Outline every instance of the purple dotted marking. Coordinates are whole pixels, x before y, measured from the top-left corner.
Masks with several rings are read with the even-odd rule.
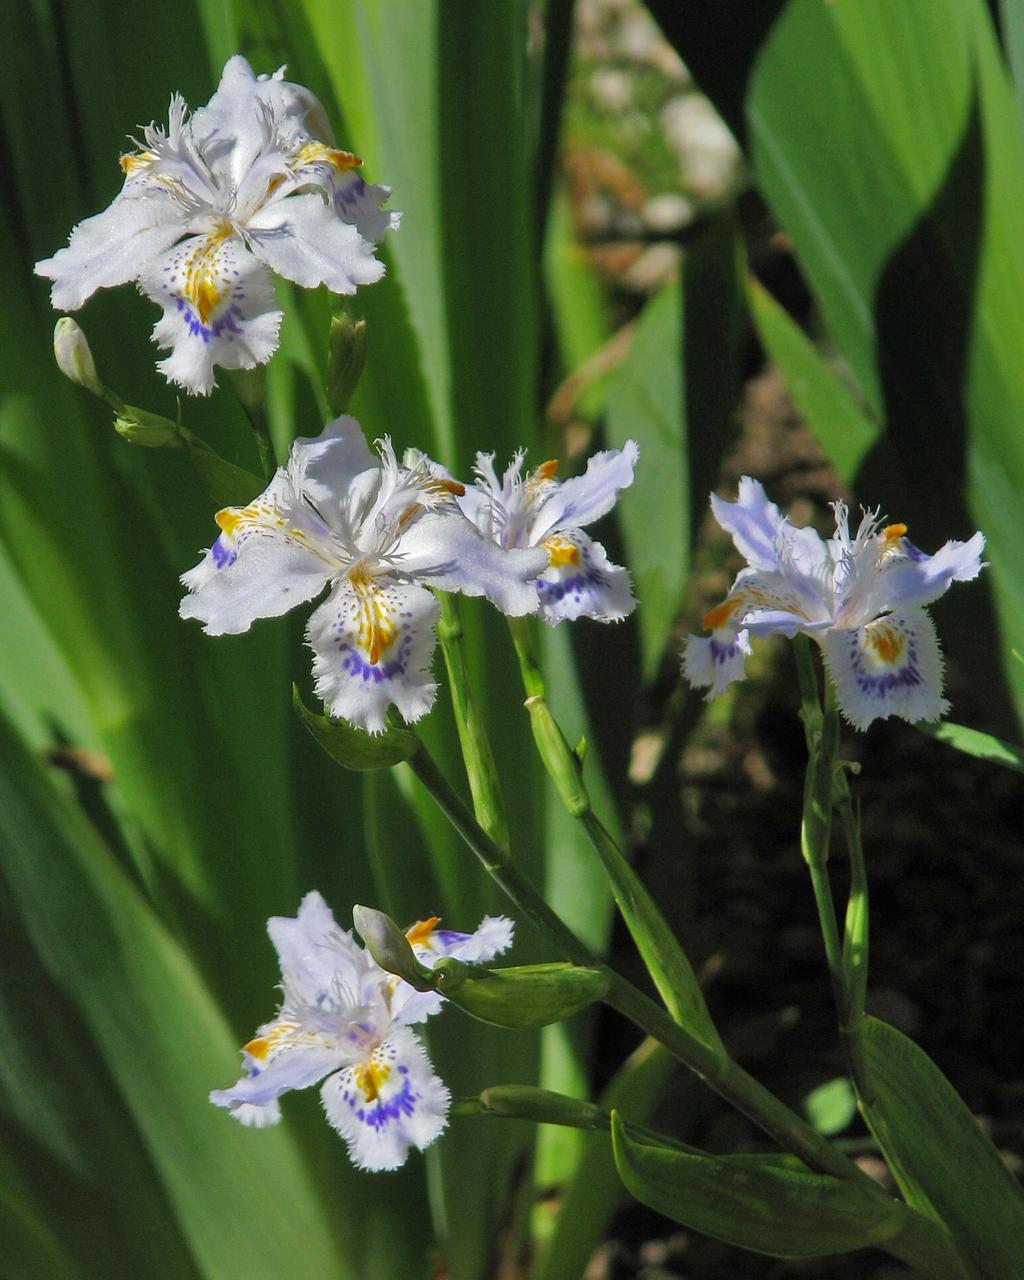
[[[709,640],[710,651],[715,665],[723,665],[730,659],[736,656],[738,649],[738,644],[735,639],[726,644],[721,643],[712,636]]]

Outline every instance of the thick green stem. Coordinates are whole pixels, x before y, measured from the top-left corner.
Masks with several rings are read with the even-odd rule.
[[[441,591],[438,595],[441,613],[437,629],[447,670],[453,710],[477,820],[490,837],[506,852],[509,847],[509,836],[502,791],[490,743],[466,671],[462,624],[455,597]]]
[[[785,1149],[798,1154],[810,1167],[846,1180],[864,1181],[865,1174],[735,1063],[723,1058],[684,1029],[661,1007],[594,956],[589,949],[560,918],[469,813],[421,743],[407,763],[455,828],[489,873],[528,919],[551,938],[563,955],[573,963],[601,969],[611,984],[605,1001],[658,1041]]]

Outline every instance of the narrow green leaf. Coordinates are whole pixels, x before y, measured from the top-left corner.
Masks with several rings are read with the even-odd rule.
[[[822,1175],[786,1168],[770,1157],[719,1157],[637,1140],[616,1111],[611,1122],[616,1165],[627,1189],[641,1202],[685,1226],[739,1246],[776,1257],[808,1257],[842,1253],[885,1242],[900,1232],[902,1211],[900,1205],[882,1192]]]
[[[184,1235],[208,1280],[232,1280],[240,1274],[270,1279],[287,1273],[298,1255],[313,1274],[337,1274],[343,1264],[319,1207],[318,1193],[286,1127],[271,1132],[244,1129],[210,1107],[205,1093],[238,1069],[234,1039],[189,960],[157,920],[88,826],[67,808],[0,719],[5,770],[0,776],[0,848],[3,870],[34,945],[77,1006],[101,1050],[148,1149]]]
[[[942,722],[936,725],[920,724],[916,726],[920,731],[968,755],[997,764],[1018,772],[1024,772],[1024,747],[1009,743],[979,730],[949,722]]]
[[[867,451],[878,435],[878,425],[857,403],[853,394],[819,352],[813,343],[779,303],[755,279],[748,283],[748,296],[758,333],[768,355],[777,366],[799,411],[819,441],[842,480],[851,483]]]
[[[300,720],[328,755],[347,769],[358,771],[386,768],[408,759],[418,747],[414,733],[394,726],[380,735],[372,735],[356,728],[346,721],[311,712],[305,705],[297,686],[293,686],[293,707]]]
[[[1024,1193],[971,1113],[932,1059],[903,1034],[875,1018],[866,1018],[859,1036],[873,1099],[861,1099],[863,1112],[908,1202],[948,1230],[965,1261],[986,1280],[1017,1280],[1024,1252]]]
[[[641,313],[628,355],[610,383],[607,404],[609,444],[620,446],[631,437],[639,444],[639,461],[633,486],[624,495],[618,510],[628,551],[628,561],[639,603],[637,612],[643,673],[650,680],[656,671],[680,606],[689,562],[690,501],[687,465],[683,372],[682,291],[678,281],[664,287]]]

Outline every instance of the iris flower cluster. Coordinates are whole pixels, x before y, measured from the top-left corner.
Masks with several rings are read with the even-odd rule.
[[[371,734],[385,732],[392,707],[410,723],[430,710],[438,689],[431,672],[440,590],[484,597],[507,616],[537,615],[550,625],[586,617],[609,623],[626,617],[636,605],[627,569],[614,564],[584,529],[608,513],[633,479],[639,453],[635,442],[591,456],[584,474],[560,481],[553,460],[528,471],[521,451],[499,475],[493,454],[477,453],[473,479],[465,484],[419,450],[399,456],[387,437],[371,448],[355,418],[340,416],[315,437],[295,439],[288,459],[258,498],[216,513],[217,537],[182,581],[187,591],[179,611],[214,635],[232,634],[320,598],[306,623],[317,693],[332,714]],[[214,388],[214,368],[248,369],[268,361],[276,349],[281,318],[271,275],[346,295],[384,275],[374,249],[400,217],[382,209],[391,189],[363,181],[359,157],[336,147],[321,105],[310,92],[275,75],[260,76],[238,55],[229,60],[211,102],[191,114],[179,94],[171,98],[167,128],[152,124],[121,162],[124,186],[107,209],[76,226],[66,247],[35,267],[52,285],[53,306],[76,310],[97,290],[131,282],[163,309],[153,339],[170,354],[158,365],[169,381],[200,395]],[[852,534],[846,504],[836,502],[833,537],[790,525],[754,479],[742,478],[736,503],[712,496],[713,513],[746,562],[725,599],[704,616],[705,636],[690,636],[683,653],[684,675],[712,698],[742,676],[753,636],[803,633],[819,643],[841,712],[859,729],[892,714],[910,721],[935,720],[945,712],[939,642],[926,608],[956,582],[978,576],[984,543],[981,533],[927,556],[908,539],[906,527],[866,513]],[[450,1099],[413,1027],[441,1009],[442,999],[386,972],[337,923],[316,892],[304,897],[296,917],[273,917],[267,925],[281,963],[283,999],[279,1012],[244,1046],[242,1079],[210,1098],[247,1126],[262,1127],[280,1120],[279,1096],[320,1082],[324,1110],[360,1167],[387,1170],[402,1165],[410,1147],[425,1148],[445,1127]],[[483,963],[510,947],[513,927],[505,918],[486,919],[472,935],[443,931],[433,917],[406,933],[417,959],[430,968],[442,955]],[[79,354],[69,376],[96,385],[95,369]]]

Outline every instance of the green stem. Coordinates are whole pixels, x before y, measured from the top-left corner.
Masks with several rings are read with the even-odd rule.
[[[809,756],[805,784],[800,846],[809,871],[817,908],[841,1039],[852,1075],[862,1097],[871,1097],[859,1034],[866,993],[867,955],[867,885],[864,861],[845,777],[837,768],[839,722],[833,685],[826,680],[824,712],[817,701],[817,679],[810,643],[800,635],[795,646]],[[828,869],[833,802],[840,795],[840,810],[851,860],[851,889],[845,921],[845,947],[841,938]]]
[[[488,736],[467,675],[463,642],[463,630],[457,603],[453,596],[444,592],[438,592],[441,614],[437,629],[448,674],[451,701],[477,820],[490,837],[507,853],[510,843],[503,796],[496,766]]]
[[[522,670],[533,735],[538,752],[567,812],[578,820],[604,868],[621,915],[661,997],[676,1022],[692,1031],[723,1062],[727,1055],[706,1005],[698,978],[682,947],[647,889],[593,809],[578,755],[571,749],[547,704],[543,677],[535,656],[527,619],[513,619],[512,633]]]
[[[496,882],[534,925],[547,934],[570,962],[602,970],[611,984],[604,1001],[624,1015],[700,1076],[716,1091],[783,1147],[797,1154],[811,1167],[845,1180],[866,1181],[864,1173],[734,1062],[721,1057],[678,1024],[660,1006],[595,957],[549,905],[468,812],[421,742],[407,763],[457,831]]]
[[[250,370],[242,369],[229,371],[229,379],[253,431],[265,481],[269,481],[276,475],[277,461],[265,410],[265,390],[266,370],[262,365]]]

